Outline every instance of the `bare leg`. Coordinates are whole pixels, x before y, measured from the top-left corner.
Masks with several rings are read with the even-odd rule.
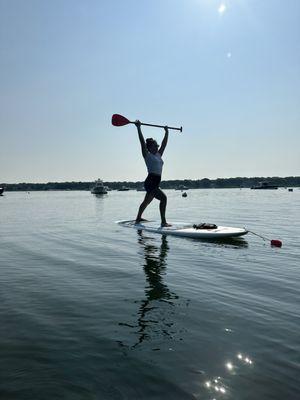
[[[159,204],[161,219],[161,226],[164,227],[171,226],[171,225],[167,223],[165,215],[166,212],[167,198],[163,191],[162,190],[158,188],[152,193],[154,193],[154,197],[160,201],[160,206]]]
[[[136,219],[136,223],[143,221],[142,216],[143,213],[147,206],[150,204],[154,197],[154,193],[152,192],[150,193],[146,193],[145,197],[139,208],[139,210]]]

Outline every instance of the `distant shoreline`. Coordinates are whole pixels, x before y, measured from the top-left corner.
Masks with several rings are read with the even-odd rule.
[[[195,180],[183,179],[185,180],[163,180],[161,183],[161,189],[175,189],[179,190],[198,189],[247,188],[260,184],[258,182],[266,181],[271,184],[280,187],[300,187],[300,176],[292,176],[290,177],[253,177],[249,178],[245,177],[211,179],[206,178]],[[73,181],[71,182],[59,182],[37,183],[0,183],[0,187],[4,188],[7,191],[38,191],[61,190],[90,190],[94,183],[95,182],[89,182]],[[128,181],[116,182],[112,182],[104,181],[103,183],[111,190],[118,190],[124,187],[133,190],[135,190],[143,188],[143,181],[132,182]]]

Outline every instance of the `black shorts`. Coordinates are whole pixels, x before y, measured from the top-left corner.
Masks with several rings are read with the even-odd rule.
[[[144,183],[144,187],[147,193],[149,193],[156,189],[158,189],[161,181],[161,176],[159,175],[152,174],[150,173],[147,177]]]

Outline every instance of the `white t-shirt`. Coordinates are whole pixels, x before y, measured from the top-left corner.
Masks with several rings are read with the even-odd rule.
[[[158,175],[161,175],[162,173],[163,161],[159,152],[158,152],[155,154],[153,154],[149,152],[147,152],[147,154],[145,158],[145,161],[149,175],[151,173]]]

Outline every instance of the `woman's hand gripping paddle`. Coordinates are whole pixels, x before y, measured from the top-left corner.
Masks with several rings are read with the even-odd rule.
[[[131,121],[130,121],[125,117],[121,115],[117,114],[114,114],[112,117],[112,125],[115,126],[123,126],[129,124],[135,124],[135,122]],[[156,127],[161,128],[165,128],[165,126],[161,125],[151,124],[145,123],[141,123],[141,125],[148,126]],[[182,132],[182,127],[178,128],[174,127],[168,127],[168,129],[177,130],[181,132]]]

